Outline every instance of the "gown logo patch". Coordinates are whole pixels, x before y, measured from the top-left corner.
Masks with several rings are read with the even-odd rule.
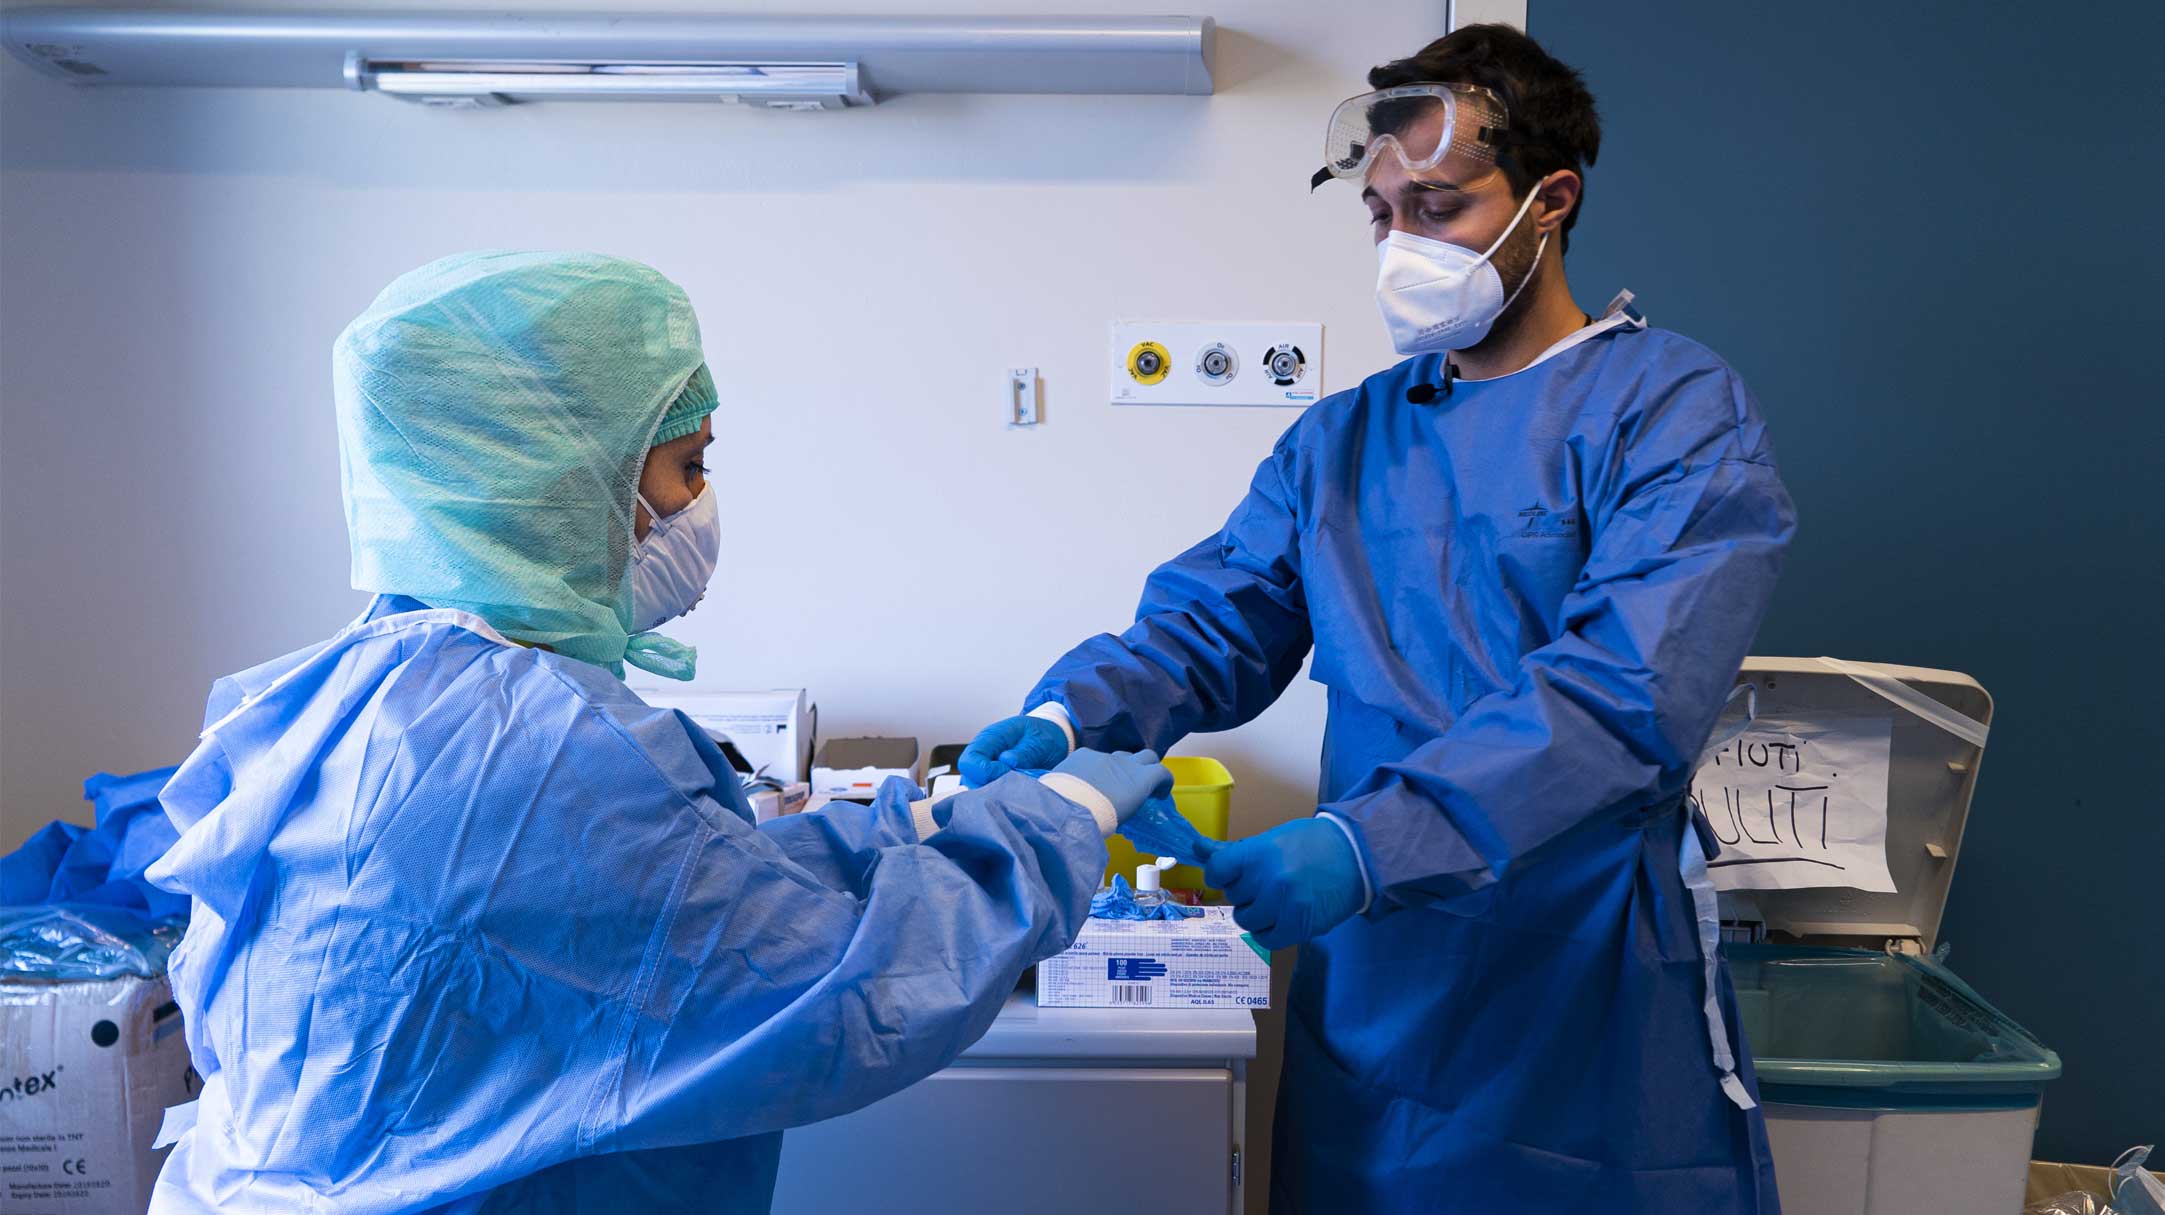
[[[1578,520],[1575,516],[1551,511],[1537,501],[1518,512],[1518,516],[1523,522],[1523,529],[1516,534],[1517,538],[1552,538],[1567,539],[1576,538],[1578,534]]]

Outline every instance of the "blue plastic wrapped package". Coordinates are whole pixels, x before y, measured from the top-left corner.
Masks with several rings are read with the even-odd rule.
[[[168,957],[185,932],[185,918],[155,917],[128,908],[76,904],[0,908],[0,978],[30,978],[61,981],[104,980],[129,975],[153,979],[165,973]]]
[[[1189,820],[1180,814],[1172,798],[1164,796],[1151,799],[1121,825],[1119,832],[1145,856],[1172,856],[1182,864],[1200,867],[1206,865],[1220,842],[1201,835]]]
[[[1090,913],[1093,918],[1116,920],[1174,920],[1190,918],[1201,914],[1201,910],[1168,900],[1147,904],[1139,901],[1134,890],[1124,876],[1115,874],[1109,889],[1101,889],[1092,897]]]
[[[64,903],[129,908],[143,913],[147,921],[188,914],[189,898],[158,889],[143,876],[146,868],[165,855],[177,837],[157,798],[176,769],[169,767],[123,776],[100,773],[85,782],[85,796],[95,807],[95,827],[63,822],[50,823],[14,852],[0,858],[0,906],[23,907]]]

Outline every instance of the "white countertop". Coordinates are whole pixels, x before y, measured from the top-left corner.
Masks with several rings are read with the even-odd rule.
[[[1038,1008],[1034,990],[1012,992],[990,1030],[961,1054],[964,1060],[1033,1059],[1129,1059],[1218,1061],[1256,1057],[1256,1035],[1253,1012],[1246,1009]]]

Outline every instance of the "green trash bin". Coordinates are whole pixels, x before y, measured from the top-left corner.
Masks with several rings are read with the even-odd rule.
[[[1742,847],[1727,854],[1733,867],[1715,869],[1726,933],[1754,939],[1723,946],[1737,994],[1740,1029],[1755,1061],[1784,1215],[1919,1215],[1922,1211],[2016,1215],[2023,1205],[2031,1146],[2045,1086],[2061,1073],[2060,1058],[1932,956],[1993,706],[1983,688],[1961,673],[1804,659],[1752,658],[1740,678],[1754,686],[1762,733],[1790,726],[1801,739],[1837,720],[1870,722],[1887,741],[1884,828],[1886,877],[1895,890],[1806,885],[1819,866],[1736,863],[1753,855]]]
[[[2062,1071],[2058,1056],[1932,959],[1855,949],[1733,944],[1726,947],[1745,1038],[1753,1053],[1777,1163],[1777,1178],[1787,1215],[1912,1215],[1920,1211],[2018,1212],[2025,1192],[2029,1154],[2045,1086]]]

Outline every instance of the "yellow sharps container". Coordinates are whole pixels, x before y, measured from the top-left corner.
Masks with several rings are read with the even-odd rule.
[[[1230,798],[1235,781],[1225,766],[1213,758],[1174,755],[1162,761],[1174,776],[1173,800],[1180,813],[1205,837],[1222,841],[1228,839]],[[1132,884],[1137,866],[1145,861],[1125,838],[1115,835],[1107,839],[1110,861],[1105,879],[1108,884],[1113,874],[1124,874]],[[1169,889],[1205,890],[1201,869],[1183,864],[1165,872],[1162,884]]]

